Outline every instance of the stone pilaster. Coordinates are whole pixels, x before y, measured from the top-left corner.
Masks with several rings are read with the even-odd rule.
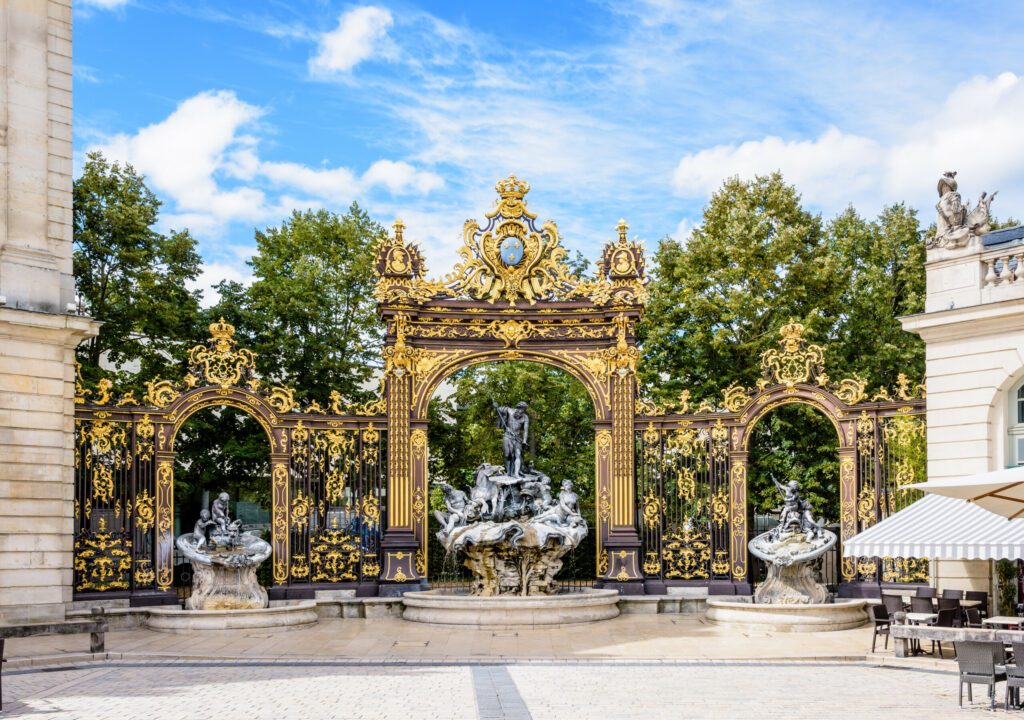
[[[75,386],[74,353],[79,342],[95,333],[95,323],[87,318],[40,313],[0,308],[0,499],[0,622],[24,622],[64,618],[65,604],[71,601],[72,581],[74,477],[74,398]]]

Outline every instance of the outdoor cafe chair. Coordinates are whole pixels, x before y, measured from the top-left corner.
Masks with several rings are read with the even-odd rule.
[[[959,599],[941,598],[938,601],[938,609],[940,612],[945,609],[945,610],[954,610],[954,626],[958,627],[962,626],[962,611]]]
[[[1003,656],[1004,651],[1001,643],[970,641],[958,641],[954,643],[959,674],[959,706],[963,706],[963,687],[966,682],[968,691],[968,700],[973,702],[972,691],[972,684],[988,685],[991,709],[995,708],[995,689],[998,682],[1007,680],[1006,670],[996,670],[997,657]]]
[[[1012,664],[1005,665],[1007,679],[1006,684],[1005,706],[1007,713],[1012,702],[1014,706],[1020,705],[1020,688],[1024,687],[1024,665]],[[1024,652],[1024,646],[1021,651]]]
[[[964,599],[970,601],[977,601],[980,603],[977,607],[982,617],[988,617],[988,593],[984,591],[966,591]]]
[[[932,587],[928,586],[919,586],[916,591],[916,596],[923,598],[935,598],[936,594],[936,589]]]
[[[963,590],[947,589],[943,589],[941,597],[943,599],[954,599],[959,600],[963,599]]]
[[[911,611],[915,613],[934,613],[935,611],[933,603],[930,598],[915,597],[911,597]]]
[[[902,599],[898,596],[889,594],[883,594],[882,601],[890,616],[894,615],[897,612],[903,612],[905,609]]]
[[[934,627],[941,627],[952,628],[959,612],[959,609],[940,609],[936,619],[930,624]],[[935,654],[936,644],[938,647],[938,657],[943,658],[943,651],[941,641],[932,640],[932,654]],[[956,651],[954,646],[954,653]]]
[[[966,617],[966,627],[977,628],[983,627],[981,613],[977,608],[965,608],[964,612]]]
[[[884,647],[886,650],[888,646],[888,640],[890,635],[891,621],[887,608],[883,605],[879,604],[875,604],[868,607],[869,614],[873,624],[872,652],[875,652],[877,638],[880,634],[885,636]]]

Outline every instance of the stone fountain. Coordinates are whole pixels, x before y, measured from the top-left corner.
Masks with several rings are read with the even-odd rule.
[[[768,564],[768,578],[755,589],[753,603],[740,602],[733,598],[709,599],[707,617],[711,621],[736,625],[748,630],[798,632],[840,630],[858,627],[866,621],[865,600],[849,600],[833,601],[826,587],[818,581],[816,567],[825,553],[837,543],[837,535],[824,528],[824,520],[813,518],[811,504],[800,495],[796,480],[783,485],[772,479],[784,497],[777,526],[751,540],[748,545],[751,553]]]
[[[184,608],[153,608],[149,613],[146,624],[153,629],[176,632],[205,629],[270,628],[306,625],[317,621],[314,603],[299,603],[270,608],[266,591],[258,582],[256,570],[271,555],[272,549],[269,544],[251,532],[241,530],[241,520],[232,520],[229,514],[229,495],[223,491],[213,501],[210,508],[202,510],[192,532],[177,537],[176,546],[191,563],[193,580],[191,595],[185,600]]]
[[[192,532],[177,537],[176,546],[191,562],[193,577],[192,593],[185,603],[186,610],[229,610],[263,608],[268,607],[268,595],[256,578],[256,569],[271,555],[271,545],[250,532],[241,532],[239,520],[231,520],[228,511],[229,495],[223,492],[212,502],[209,511],[203,508]]]
[[[565,479],[557,496],[553,496],[550,477],[523,464],[523,448],[528,440],[529,422],[527,403],[521,402],[513,407],[494,406],[503,435],[504,467],[485,463],[476,468],[475,483],[468,493],[442,481],[434,483],[444,491],[446,511],[434,512],[441,526],[436,537],[449,553],[459,558],[475,577],[468,596],[440,591],[404,593],[404,618],[414,621],[464,625],[531,625],[587,622],[617,616],[617,593],[612,590],[594,590],[560,594],[556,576],[563,564],[563,556],[580,544],[589,531],[571,482]]]

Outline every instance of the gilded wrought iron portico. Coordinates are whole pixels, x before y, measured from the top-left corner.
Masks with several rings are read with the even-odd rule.
[[[497,183],[498,200],[483,222],[466,221],[457,266],[441,280],[427,280],[424,259],[400,220],[377,248],[375,296],[385,331],[380,395],[368,403],[350,404],[337,393],[300,407],[295,389],[266,383],[255,373],[255,355],[235,342],[234,328],[222,321],[210,325],[210,339],[189,351],[189,372],[178,383],[154,378],[140,400],[129,392],[116,398],[109,380],[87,389],[79,383],[76,404],[75,587],[77,596],[118,593],[146,602],[173,601],[174,439],[185,420],[206,407],[232,406],[250,414],[263,429],[269,445],[273,597],[311,597],[318,588],[354,588],[359,594],[391,593],[422,586],[427,567],[428,467],[427,405],[441,383],[459,369],[486,362],[523,360],[547,364],[569,373],[585,387],[594,406],[596,582],[628,592],[661,593],[670,585],[701,584],[727,593],[749,592],[748,525],[749,437],[759,421],[775,409],[794,402],[810,406],[831,420],[838,440],[841,539],[846,539],[914,499],[904,488],[917,479],[924,438],[925,394],[902,376],[896,388],[871,393],[857,376],[834,381],[826,374],[827,348],[809,341],[803,326],[793,321],[780,329],[779,344],[761,357],[762,378],[752,387],[725,387],[720,399],[694,404],[685,391],[673,408],[658,407],[638,394],[636,329],[647,298],[644,251],[622,220],[601,253],[594,280],[573,276],[555,222],[539,222],[527,205],[528,183],[512,176]],[[927,563],[911,558],[843,559],[843,584],[925,580]]]
[[[377,260],[379,310],[388,327],[384,351],[391,453],[389,457],[389,524],[385,541],[384,582],[409,583],[419,579],[415,553],[426,553],[427,516],[421,509],[428,493],[426,420],[429,401],[442,380],[463,367],[498,360],[522,360],[544,363],[567,371],[585,386],[594,404],[596,441],[595,485],[600,503],[598,553],[612,561],[603,564],[605,581],[639,592],[642,582],[638,554],[639,542],[634,524],[633,423],[638,352],[634,334],[645,300],[643,247],[628,240],[625,222],[618,224],[618,240],[608,244],[599,263],[597,280],[580,280],[570,272],[555,223],[538,224],[525,199],[530,185],[513,176],[496,184],[499,199],[482,226],[472,219],[465,224],[459,264],[443,281],[428,281],[419,248],[405,241],[403,223],[396,222],[393,236],[381,246]]]

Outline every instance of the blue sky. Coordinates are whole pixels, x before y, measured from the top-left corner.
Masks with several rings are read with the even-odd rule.
[[[74,34],[76,159],[94,147],[137,166],[163,201],[164,226],[193,231],[207,265],[203,288],[223,278],[246,279],[254,228],[279,223],[295,207],[345,208],[355,199],[386,225],[399,215],[425,250],[431,274],[442,275],[452,265],[464,220],[491,208],[494,181],[513,172],[531,183],[530,208],[559,224],[566,244],[593,259],[621,216],[650,248],[665,234],[685,238],[708,198],[725,177],[782,170],[812,208],[830,216],[851,203],[870,217],[889,201],[908,201],[930,222],[938,173],[956,168],[965,198],[999,189],[994,214],[1024,216],[1024,2],[692,2],[660,0],[350,4],[325,0],[76,0]]]

